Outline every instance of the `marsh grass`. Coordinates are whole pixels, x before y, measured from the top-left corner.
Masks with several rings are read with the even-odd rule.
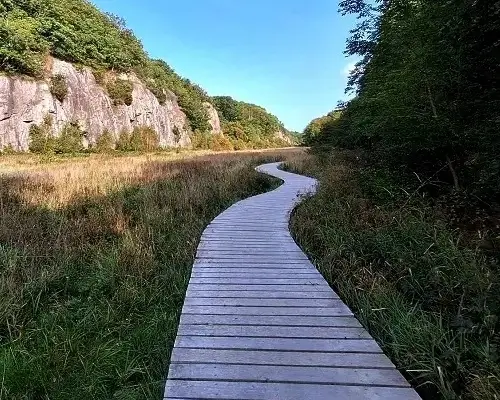
[[[252,167],[260,163],[294,156],[298,151],[215,155],[169,161],[153,156],[91,158],[21,168],[23,172],[0,175],[0,349],[1,399],[157,399],[161,397],[180,312],[198,240],[208,222],[235,201],[271,189],[277,182],[255,172]]]
[[[394,362],[406,375],[426,399],[500,399],[499,332],[498,316],[500,309],[499,274],[497,262],[463,240],[459,231],[452,229],[438,212],[424,199],[414,196],[410,198],[388,178],[363,168],[352,154],[339,151],[329,155],[323,154],[304,156],[287,163],[288,169],[317,177],[321,183],[317,195],[299,206],[292,219],[291,227],[296,239],[330,283],[382,346]]]

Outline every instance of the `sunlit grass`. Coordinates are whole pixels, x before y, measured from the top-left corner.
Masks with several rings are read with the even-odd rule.
[[[271,189],[278,182],[253,171],[256,164],[296,156],[301,150],[240,154],[222,154],[165,161],[165,155],[122,157],[93,157],[32,166],[26,171],[0,176],[0,359],[1,399],[160,399],[168,367],[169,354],[175,337],[178,319],[198,240],[207,223],[235,201]]]

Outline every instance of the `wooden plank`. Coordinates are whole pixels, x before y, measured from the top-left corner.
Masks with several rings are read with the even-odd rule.
[[[228,364],[233,363],[239,364],[281,366],[283,365],[330,367],[370,368],[389,369],[395,369],[394,365],[383,354],[365,353],[334,353],[300,352],[259,351],[221,349],[203,349],[175,348],[172,355],[172,362],[179,362],[224,363]]]
[[[181,314],[181,324],[227,324],[242,325],[257,326],[261,325],[266,326],[315,326],[338,327],[358,327],[362,325],[352,316],[342,317],[294,316],[274,316],[258,315],[254,316],[242,315],[219,315]]]
[[[309,262],[293,263],[281,262],[283,263],[260,263],[244,262],[240,263],[236,262],[206,262],[196,259],[192,269],[201,268],[258,268],[285,269],[289,269],[306,268],[315,271],[317,270]]]
[[[194,314],[232,315],[239,315],[243,316],[248,315],[290,316],[348,316],[352,315],[349,309],[342,303],[335,307],[314,308],[310,307],[262,307],[240,306],[194,306],[185,304],[182,310],[183,313]]]
[[[308,268],[286,269],[275,269],[253,268],[231,268],[233,269],[223,268],[212,269],[206,268],[195,268],[192,272],[192,277],[251,277],[261,278],[265,277],[272,278],[278,278],[284,276],[314,276],[320,274],[316,271]]]
[[[247,290],[243,291],[223,290],[210,291],[201,289],[200,290],[188,288],[186,296],[192,298],[206,297],[209,298],[265,298],[270,299],[274,298],[287,299],[294,299],[298,300],[305,299],[336,299],[339,297],[332,291],[313,292],[309,291],[284,291],[262,290]]]
[[[223,285],[219,284],[197,283],[191,282],[189,284],[191,289],[198,290],[216,291],[219,290],[244,291],[252,291],[259,290],[289,292],[306,291],[315,292],[328,292],[332,289],[321,286],[306,284],[308,285],[285,284],[275,285],[277,284],[261,285],[230,284]]]
[[[278,368],[264,365],[218,364],[203,363],[195,364],[189,364],[175,363],[170,370],[171,379],[210,380],[269,382],[311,383],[345,385],[389,386],[398,387],[409,387],[409,385],[397,370],[377,369],[336,368],[320,367],[294,366],[282,366]]]
[[[331,339],[275,338],[219,337],[191,336],[178,336],[176,340],[176,347],[198,348],[203,349],[209,348],[220,349],[240,349],[263,350],[302,351],[335,352],[370,353],[382,353],[376,342],[372,339],[368,340],[360,339],[353,340],[349,339]]]
[[[165,398],[182,398],[212,400],[212,399],[225,400],[243,399],[248,400],[261,400],[265,399],[274,400],[278,399],[295,400],[335,400],[415,400],[419,398],[413,390],[408,388],[331,385],[326,385],[295,383],[235,382],[169,380],[166,385]]]
[[[282,252],[274,248],[250,248],[242,247],[237,249],[233,248],[221,249],[199,249],[196,254],[197,258],[202,258],[206,257],[213,258],[238,258],[241,256],[253,256],[257,255],[262,256],[282,256]],[[305,260],[307,259],[300,250],[288,250],[286,255],[292,258],[296,258]]]
[[[209,298],[205,297],[201,298],[196,298],[189,296],[185,299],[184,306],[230,306],[234,307],[241,306],[266,307],[301,307],[326,308],[330,307],[337,308],[344,306],[340,299],[294,299],[260,298]]]
[[[178,335],[201,336],[209,336],[258,337],[318,338],[329,339],[368,339],[371,337],[366,330],[360,327],[352,328],[316,327],[284,326],[258,326],[224,325],[203,325],[181,324],[178,329]]]
[[[296,277],[284,278],[209,278],[204,278],[193,276],[190,281],[190,283],[197,284],[217,284],[222,285],[226,284],[243,285],[287,285],[292,283],[295,285],[305,285],[317,287],[322,287],[326,289],[330,288],[321,276],[314,276],[303,278]]]

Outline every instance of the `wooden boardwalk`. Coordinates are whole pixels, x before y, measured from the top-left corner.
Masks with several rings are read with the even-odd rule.
[[[298,400],[358,399],[411,400],[420,398],[351,313],[291,238],[288,228],[289,213],[299,201],[298,193],[314,192],[316,180],[278,170],[279,163],[261,165],[257,170],[282,179],[285,183],[276,190],[238,202],[214,219],[203,233],[187,291],[165,389],[165,399]]]

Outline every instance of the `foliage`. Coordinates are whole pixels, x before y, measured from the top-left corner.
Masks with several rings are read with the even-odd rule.
[[[34,153],[46,154],[55,152],[56,143],[55,145],[56,138],[53,136],[52,123],[52,118],[49,114],[43,120],[42,124],[38,125],[35,124],[31,125],[29,132],[29,150]]]
[[[410,174],[417,173],[424,181],[429,178],[447,183],[456,190],[464,188],[486,200],[500,196],[500,140],[498,134],[500,115],[499,100],[500,66],[496,58],[496,44],[489,39],[500,35],[499,13],[500,1],[474,2],[463,0],[449,0],[438,2],[428,0],[379,2],[373,3],[360,0],[343,0],[340,5],[344,13],[355,13],[360,20],[347,44],[347,54],[362,58],[350,78],[349,89],[355,90],[357,96],[347,104],[339,125],[340,129],[325,133],[325,140],[336,145],[365,148],[371,152],[373,161],[386,167]]]
[[[218,112],[222,122],[222,129],[225,135],[229,137],[232,141],[238,143],[238,147],[242,147],[241,144],[245,142],[247,147],[261,148],[267,144],[270,146],[278,144],[275,138],[276,134],[281,131],[288,136],[288,132],[278,118],[268,112],[263,108],[256,105],[238,101],[226,96],[213,97],[214,105]]]
[[[30,137],[29,150],[34,153],[45,154],[70,154],[84,151],[84,147],[82,142],[84,133],[80,128],[77,122],[71,122],[66,124],[63,128],[59,136],[54,136],[52,117],[48,114],[40,125],[33,124],[30,128]]]
[[[131,133],[124,131],[120,134],[119,138],[116,144],[116,149],[122,151],[129,151],[144,152],[151,151],[159,149],[159,137],[157,133],[152,128],[145,126],[135,127]]]
[[[232,143],[230,139],[225,136],[221,134],[216,134],[211,137],[210,149],[215,151],[234,150],[233,144]]]
[[[170,98],[176,96],[182,109],[186,114],[192,129],[210,130],[203,102],[209,100],[208,95],[198,86],[176,74],[164,61],[150,59],[144,51],[140,42],[121,18],[110,14],[104,14],[86,0],[25,0],[21,1],[5,0],[0,3],[0,70],[12,73],[20,73],[36,77],[43,77],[46,55],[51,55],[60,59],[92,68],[97,82],[104,85],[106,71],[121,72],[135,72],[156,96],[162,105]],[[129,104],[131,100],[131,90],[128,83],[117,81],[117,86],[113,84],[107,89],[117,104]]]
[[[66,97],[68,93],[68,84],[67,84],[65,76],[60,74],[59,74],[52,76],[50,83],[50,90],[53,96],[62,103]]]
[[[59,136],[55,140],[55,153],[70,154],[74,153],[78,153],[84,151],[84,147],[82,142],[84,135],[84,133],[79,126],[78,122],[70,122],[65,125],[62,130]]]
[[[92,149],[94,151],[98,153],[106,153],[110,152],[114,150],[115,145],[114,141],[115,141],[113,136],[109,130],[105,130],[97,139]]]
[[[498,339],[500,304],[500,279],[498,262],[475,248],[470,248],[458,232],[449,228],[446,219],[421,196],[408,197],[398,186],[392,176],[352,163],[353,155],[331,151],[328,155],[311,156],[299,163],[288,163],[288,168],[318,178],[320,182],[318,193],[298,208],[292,220],[291,227],[297,241],[313,260],[331,285],[335,288],[390,356],[397,367],[406,372],[425,399],[494,399],[500,395],[500,366],[498,362]]]
[[[130,106],[134,100],[132,95],[133,91],[133,83],[128,80],[118,78],[107,83],[106,88],[109,95],[113,101],[115,106],[124,105]]]
[[[304,144],[309,146],[316,143],[321,140],[322,136],[328,135],[328,136],[332,135],[331,129],[336,126],[341,115],[341,111],[333,111],[325,116],[315,119],[308,124],[303,133],[302,139]]]

